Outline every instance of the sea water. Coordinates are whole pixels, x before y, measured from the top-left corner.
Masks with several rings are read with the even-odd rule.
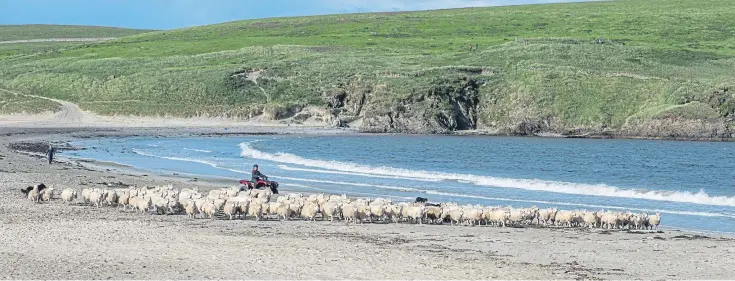
[[[232,179],[233,186],[237,179],[249,179],[252,165],[258,163],[262,172],[289,190],[343,194],[370,197],[389,197],[396,201],[411,201],[420,196],[435,202],[451,202],[501,206],[527,207],[532,206],[576,210],[629,210],[633,212],[662,213],[662,225],[671,227],[735,233],[735,143],[719,142],[565,139],[541,138],[361,135],[357,136],[257,136],[170,138],[134,138],[79,140],[71,144],[87,149],[61,152],[63,156],[115,162],[160,174],[181,174]]]

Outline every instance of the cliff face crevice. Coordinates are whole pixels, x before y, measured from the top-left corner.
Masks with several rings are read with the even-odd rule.
[[[450,80],[441,81],[426,88],[413,90],[408,96],[392,100],[381,100],[369,99],[366,109],[362,117],[364,120],[359,130],[365,132],[410,133],[424,134],[422,133],[444,134],[459,130],[472,130],[477,128],[478,116],[478,107],[480,103],[479,86],[476,80],[464,77]]]
[[[338,126],[344,126],[345,124],[361,117],[363,112],[367,97],[373,92],[373,86],[358,81],[354,81],[345,85],[338,85],[327,90],[323,90],[323,96],[326,100],[327,107],[331,110],[332,118]]]

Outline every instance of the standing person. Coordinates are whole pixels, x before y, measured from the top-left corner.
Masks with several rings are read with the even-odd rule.
[[[46,152],[46,154],[48,161],[49,166],[52,163],[54,154],[55,153],[55,149],[50,143],[49,146]]]

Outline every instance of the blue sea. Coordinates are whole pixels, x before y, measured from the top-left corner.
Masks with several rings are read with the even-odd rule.
[[[675,228],[725,232],[735,232],[735,143],[719,142],[565,139],[542,138],[363,135],[357,136],[255,136],[168,138],[110,138],[74,141],[72,145],[87,149],[62,152],[63,156],[114,162],[161,174],[184,174],[233,180],[249,178],[252,165],[258,164],[262,172],[280,183],[283,189],[376,197],[391,197],[394,201],[411,200],[418,196],[425,197],[434,202],[451,202],[521,207],[536,206],[540,208],[555,206],[560,209],[621,210],[662,214],[662,225]]]

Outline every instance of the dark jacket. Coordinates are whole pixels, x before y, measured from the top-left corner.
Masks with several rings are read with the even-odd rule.
[[[55,152],[55,148],[52,147],[47,149],[46,154],[48,162],[48,164],[51,164],[53,160],[53,157]]]
[[[268,178],[258,170],[253,170],[252,173],[251,181],[253,182],[257,182],[259,179],[263,179]]]

